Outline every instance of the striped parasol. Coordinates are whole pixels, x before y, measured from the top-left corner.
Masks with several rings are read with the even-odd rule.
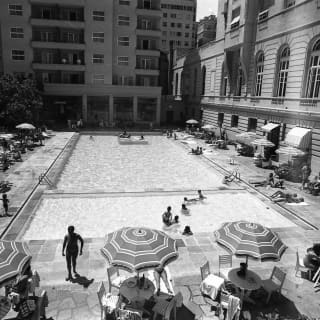
[[[263,259],[267,258],[280,259],[281,255],[284,251],[286,247],[277,235],[277,234],[268,228],[256,223],[252,223],[245,221],[239,221],[233,222],[224,223],[222,227],[215,232],[217,242],[231,250],[233,254],[251,256],[255,258]]]
[[[164,232],[152,229],[144,228],[125,227],[107,235],[107,240],[105,245],[101,250],[102,255],[106,258],[111,265],[127,270],[131,272],[135,271],[137,272],[165,265],[174,260],[178,257],[178,254],[175,240],[166,235]]]
[[[0,284],[22,272],[25,267],[32,257],[28,247],[26,243],[22,242],[10,241],[6,241],[0,240]]]

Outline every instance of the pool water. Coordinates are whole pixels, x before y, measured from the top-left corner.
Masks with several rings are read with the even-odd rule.
[[[206,165],[203,161],[192,155],[188,154],[187,150],[177,143],[162,136],[147,136],[148,145],[120,145],[116,136],[95,136],[93,141],[88,136],[82,135],[79,140],[58,182],[58,188],[68,192],[92,192],[96,191],[115,192],[125,192],[153,190],[165,190],[169,191],[180,190],[213,189],[221,185],[222,177]]]

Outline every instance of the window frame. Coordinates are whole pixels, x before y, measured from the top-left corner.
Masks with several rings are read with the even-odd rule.
[[[285,97],[287,85],[288,76],[290,61],[290,50],[289,46],[285,46],[281,48],[279,52],[277,64],[278,64],[277,68],[276,87],[276,96],[279,97]]]
[[[24,5],[15,3],[13,4],[8,4],[8,11],[10,16],[23,16],[23,6]],[[16,7],[21,7],[21,9],[19,9]],[[13,8],[14,7],[16,8]]]
[[[118,36],[117,42],[118,46],[130,46],[130,37],[128,36]],[[119,39],[122,38],[128,38],[128,41],[122,40]],[[126,43],[128,44],[123,44]]]
[[[130,65],[129,64],[129,56],[117,56],[117,65],[126,66]],[[121,61],[120,62],[121,58],[127,58],[122,60],[124,61]],[[125,62],[124,60],[126,60]]]
[[[92,63],[95,64],[103,64],[104,62],[104,54],[99,54],[96,53],[92,54]]]
[[[239,115],[232,114],[231,117],[231,122],[230,127],[233,128],[238,128],[239,124]]]
[[[130,6],[131,2],[130,0],[119,0],[119,5],[126,5]]]
[[[118,15],[117,20],[117,25],[120,26],[130,26],[130,16]],[[126,19],[123,19],[124,18]]]
[[[95,21],[105,21],[105,12],[103,11],[97,10],[93,10],[92,13],[92,19]],[[102,14],[104,15],[99,15]]]
[[[13,39],[23,39],[24,37],[24,31],[23,27],[19,27],[17,26],[15,27],[11,27],[10,30],[10,38]],[[13,29],[19,29],[23,31],[16,31],[18,30],[13,31]],[[18,36],[18,35],[22,35],[23,36]],[[14,35],[16,36],[13,36]]]
[[[20,49],[12,49],[11,52],[11,60],[14,61],[25,61],[25,51]],[[22,59],[17,59],[13,57],[22,57]],[[20,54],[16,53],[19,52],[20,52]],[[15,50],[15,55],[14,53]]]
[[[105,75],[103,74],[98,74],[94,73],[92,79],[93,83],[104,83],[105,77]],[[97,77],[99,76],[103,76],[101,78]]]
[[[262,92],[263,79],[264,65],[264,59],[265,61],[264,53],[261,51],[257,53],[256,59],[255,78],[255,90],[254,95],[257,96],[261,96]]]
[[[313,42],[313,43],[311,51],[308,60],[308,64],[306,76],[305,87],[305,96],[306,98],[315,99],[319,99],[320,97],[320,37]]]
[[[93,42],[104,43],[104,34],[105,36],[104,32],[92,32],[92,40]],[[100,36],[96,36],[99,34],[101,35],[102,33],[102,37]]]

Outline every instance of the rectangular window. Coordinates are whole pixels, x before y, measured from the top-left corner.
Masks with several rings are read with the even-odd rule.
[[[295,5],[295,0],[285,0],[284,3],[284,7],[287,8],[288,8]]]
[[[173,21],[171,24],[171,27],[175,27],[175,23]]]
[[[129,65],[129,57],[125,56],[119,56],[118,55],[117,60],[118,65]]]
[[[255,132],[256,132],[257,124],[257,119],[255,118],[248,118],[248,130],[246,131]]]
[[[162,40],[162,45],[165,46],[166,46],[166,40]]]
[[[13,15],[22,16],[23,14],[23,6],[19,4],[10,4],[8,5],[9,15]]]
[[[119,0],[119,5],[130,5],[130,0]]]
[[[118,25],[127,26],[131,25],[130,24],[130,17],[126,16],[118,16]]]
[[[176,36],[181,37],[182,35],[182,33],[181,32],[177,32],[176,35]]]
[[[104,32],[93,32],[92,34],[92,38],[93,42],[99,42],[103,43],[104,41]]]
[[[220,127],[221,127],[224,121],[224,113],[218,113],[217,125]]]
[[[257,96],[261,96],[262,87],[263,75],[263,65],[257,67],[256,82],[255,95]]]
[[[210,91],[213,92],[215,91],[215,71],[211,71],[210,84]]]
[[[127,36],[119,36],[118,39],[118,46],[129,46],[129,37]]]
[[[21,61],[25,60],[25,55],[24,50],[12,50],[12,55],[11,53],[12,59],[13,60],[17,60]]]
[[[172,18],[176,18],[176,14],[170,14],[171,19]]]
[[[162,35],[165,36],[167,35],[167,31],[162,31]]]
[[[163,17],[167,17],[167,13],[163,13]]]
[[[94,74],[93,77],[93,83],[104,83],[104,74]]]
[[[231,127],[236,127],[234,128],[238,127],[239,117],[238,115],[232,115],[231,118]]]
[[[185,37],[189,37],[189,33],[187,31],[185,34]]]
[[[10,35],[12,39],[17,39],[24,38],[24,31],[22,27],[14,27],[10,29]]]
[[[167,22],[163,22],[162,26],[163,24],[163,27],[167,27]]]
[[[186,24],[185,27],[186,29],[190,29],[190,25],[188,24]]]
[[[92,61],[92,63],[104,63],[104,55],[102,54],[93,54]]]
[[[177,27],[180,28],[182,28],[182,23],[177,23]]]
[[[184,45],[186,46],[184,47],[188,47],[189,46],[189,42],[185,41]]]
[[[104,11],[93,11],[92,16],[94,21],[104,21],[105,19],[105,15]]]

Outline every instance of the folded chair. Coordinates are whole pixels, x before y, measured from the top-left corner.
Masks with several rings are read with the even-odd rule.
[[[312,270],[309,268],[305,267],[303,261],[299,256],[299,254],[297,250],[296,253],[296,262],[295,271],[295,275],[296,277],[299,271],[300,273],[300,277],[302,272],[309,274],[308,275],[308,279],[311,280]]]
[[[263,288],[268,292],[268,297],[267,295],[266,303],[268,303],[270,299],[273,292],[276,292],[281,293],[281,291],[286,275],[286,273],[284,272],[279,268],[275,266],[269,279],[263,280],[262,283]]]

